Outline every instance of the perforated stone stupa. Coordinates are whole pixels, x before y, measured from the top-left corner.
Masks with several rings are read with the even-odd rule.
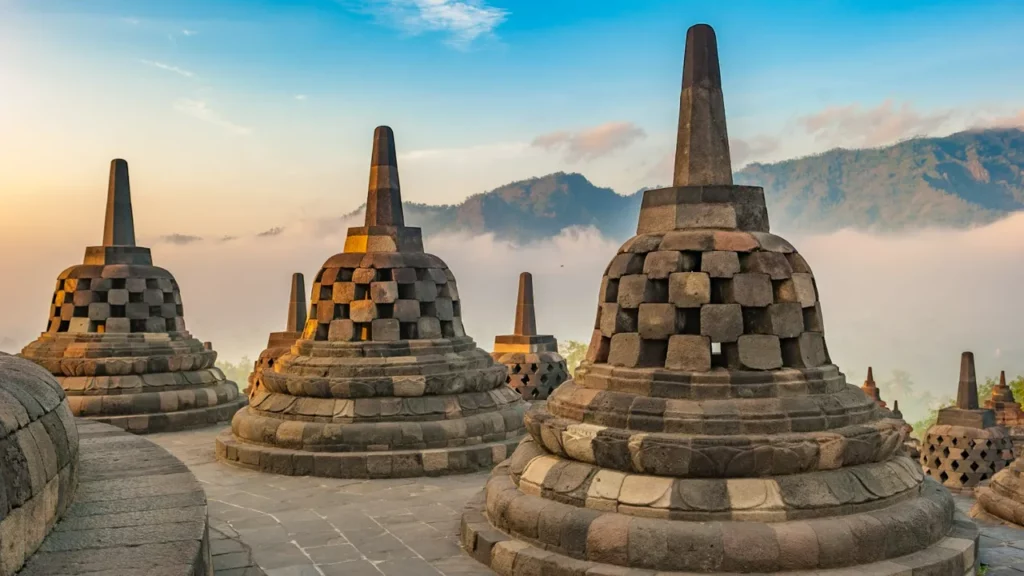
[[[103,246],[87,247],[83,264],[70,267],[60,274],[51,303],[47,330],[20,353],[54,374],[66,392],[71,411],[77,416],[109,423],[131,432],[141,433],[175,430],[227,421],[245,402],[235,383],[226,380],[222,372],[214,366],[217,355],[186,331],[179,285],[169,271],[153,266],[150,250],[136,245],[127,162],[115,158],[110,167]]]
[[[270,333],[266,349],[261,352],[248,379],[248,386],[244,392],[250,397],[262,387],[262,375],[265,370],[272,369],[277,359],[288,352],[293,344],[301,337],[307,318],[307,310],[304,277],[301,273],[294,273],[292,278],[286,327],[286,331]]]
[[[507,367],[508,371],[506,382],[528,401],[537,401],[546,400],[552,391],[569,378],[565,360],[558,352],[558,343],[554,336],[537,334],[532,275],[524,271],[520,276],[515,319],[514,334],[496,336],[492,356],[499,363]]]
[[[996,423],[995,414],[992,410],[979,408],[974,356],[972,352],[962,353],[957,400],[954,406],[940,409],[935,423],[925,434],[921,452],[921,464],[926,474],[937,480],[952,491],[970,491],[981,482],[989,479],[1013,460],[1012,446],[1007,429]]]
[[[809,265],[788,242],[770,233],[762,188],[733,185],[715,33],[708,25],[696,25],[687,32],[674,187],[644,192],[637,235],[622,246],[602,278],[597,322],[587,356],[572,379],[553,391],[545,407],[534,406],[526,413],[528,436],[508,461],[495,468],[482,495],[470,503],[462,519],[462,542],[468,551],[501,575],[565,574],[760,573],[846,569],[842,574],[972,574],[977,530],[967,519],[955,520],[953,498],[903,453],[904,424],[876,405],[829,361],[815,282]]]
[[[374,138],[365,226],[349,229],[344,252],[329,258],[314,279],[309,316],[301,338],[262,375],[262,387],[252,396],[249,407],[235,415],[231,430],[217,438],[217,455],[223,460],[259,470],[285,474],[356,478],[379,478],[445,474],[486,469],[505,459],[523,434],[524,404],[519,394],[505,385],[506,369],[496,363],[463,331],[461,303],[454,275],[438,257],[424,253],[420,229],[405,226],[393,132],[388,127],[377,127]]]

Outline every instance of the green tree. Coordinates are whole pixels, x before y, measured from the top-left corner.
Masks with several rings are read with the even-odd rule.
[[[243,356],[237,364],[224,360],[218,360],[215,365],[223,372],[228,380],[233,381],[242,391],[248,384],[248,377],[254,366],[253,361],[247,356]]]
[[[559,344],[559,353],[565,360],[570,376],[574,375],[575,370],[584,358],[587,350],[587,345],[581,342],[572,340],[564,341]]]

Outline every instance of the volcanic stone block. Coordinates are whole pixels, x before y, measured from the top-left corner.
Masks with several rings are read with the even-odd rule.
[[[160,306],[164,301],[163,292],[155,289],[148,289],[143,292],[143,302],[150,306]]]
[[[618,288],[619,280],[606,277],[603,277],[601,283],[598,300],[601,303],[610,303],[617,302]]]
[[[95,291],[80,291],[74,293],[72,296],[72,301],[75,306],[88,306],[97,300]]]
[[[349,303],[349,316],[354,322],[361,323],[371,322],[378,317],[377,305],[373,301],[367,300],[358,300]]]
[[[740,265],[739,258],[736,252],[724,251],[711,251],[703,253],[701,260],[701,271],[706,273],[712,278],[731,278],[740,272]]]
[[[773,302],[773,290],[771,281],[768,275],[759,273],[743,273],[734,275],[730,281],[725,281],[723,285],[723,300],[728,303],[735,303],[749,307],[765,307]]]
[[[811,332],[824,332],[820,303],[815,303],[813,306],[804,308],[802,309],[804,322],[804,330]]]
[[[617,334],[611,338],[608,360],[608,364],[629,367],[641,367],[660,366],[664,365],[667,346],[667,341],[641,339],[640,334],[632,333]]]
[[[679,370],[701,372],[711,370],[711,339],[706,336],[678,334],[669,336],[665,368],[672,370]]]
[[[712,342],[735,342],[743,332],[743,322],[742,307],[738,304],[706,304],[700,308],[700,334],[709,337]]]
[[[617,298],[619,306],[629,309],[637,309],[641,303],[650,302],[665,302],[665,289],[660,283],[652,281],[644,274],[622,276],[619,280]]]
[[[438,294],[437,286],[432,280],[420,280],[415,283],[415,299],[420,302],[432,302],[437,298]]]
[[[634,311],[629,310],[616,304],[605,303],[601,304],[599,326],[602,333],[609,338],[618,333],[629,332],[636,332],[638,329],[638,319]]]
[[[696,308],[711,302],[711,287],[709,275],[701,272],[685,272],[672,274],[669,279],[668,301],[679,308]]]
[[[370,286],[370,297],[372,301],[379,304],[384,303],[394,303],[398,298],[398,286],[397,282],[391,281],[385,282],[373,282]]]
[[[451,321],[454,316],[454,311],[453,302],[450,298],[442,297],[438,297],[434,303],[435,312],[438,319],[444,321]]]
[[[111,313],[110,304],[97,302],[89,305],[88,316],[90,320],[97,321],[105,321],[110,317]]]
[[[131,332],[131,321],[127,318],[108,318],[105,323],[105,333],[119,333],[126,334]]]
[[[400,284],[413,284],[418,280],[415,269],[411,268],[397,268],[392,271],[394,281]]]
[[[771,304],[764,308],[747,308],[743,310],[745,330],[748,334],[774,335],[783,338],[796,338],[804,331],[803,318],[803,310],[797,302],[785,302],[776,304]]]
[[[415,300],[400,299],[395,301],[393,313],[393,316],[401,322],[416,322],[420,317],[421,313],[419,301]]]
[[[763,335],[743,335],[738,338],[735,348],[736,352],[735,358],[727,357],[730,366],[735,366],[740,369],[759,370],[771,370],[781,368],[783,363],[780,340],[777,336]],[[724,348],[728,351],[733,348]]]
[[[418,338],[423,339],[435,339],[442,338],[442,333],[440,320],[435,317],[422,316],[417,320],[417,328]]]
[[[795,273],[792,278],[797,300],[805,308],[813,306],[817,301],[817,295],[815,290],[813,277],[809,274]]]
[[[676,251],[656,251],[646,255],[644,262],[643,272],[649,279],[663,279],[668,278],[670,274],[682,271],[684,268],[684,256],[682,252]]]
[[[766,274],[773,280],[783,280],[791,277],[793,273],[790,265],[784,254],[773,252],[754,252],[745,256],[745,272],[760,273]]]
[[[346,342],[356,340],[358,333],[355,323],[349,319],[339,319],[330,322],[328,337],[328,341],[342,341]]]
[[[372,321],[372,336],[374,341],[396,341],[400,340],[400,325],[398,319],[376,319]]]
[[[635,275],[643,273],[644,261],[644,256],[633,253],[623,253],[616,256],[609,265],[606,275],[609,278],[616,279],[628,275]]]
[[[135,320],[146,320],[149,316],[149,306],[143,302],[129,302],[126,306],[125,310],[127,318]]]
[[[131,293],[144,293],[147,288],[146,282],[146,278],[138,278],[130,277],[126,279],[126,289]]]
[[[828,358],[825,350],[823,334],[815,332],[804,332],[799,337],[783,340],[783,353],[786,365],[801,368],[813,368],[828,363]]]
[[[370,268],[356,268],[352,274],[352,282],[359,284],[364,284],[364,285],[372,283],[377,278],[377,270]]]
[[[357,285],[353,282],[335,282],[332,286],[332,293],[331,302],[342,304],[348,304],[357,298]]]
[[[642,338],[652,340],[662,340],[667,339],[679,330],[675,304],[665,303],[645,303],[639,305],[638,320],[639,334]]]

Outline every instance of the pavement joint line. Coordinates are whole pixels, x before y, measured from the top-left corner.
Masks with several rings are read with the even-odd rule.
[[[407,544],[398,536],[394,534],[386,527],[371,516],[367,516],[388,534],[393,537],[425,563],[429,566],[438,574],[445,576],[443,572],[442,572],[425,559],[422,555]]]
[[[336,533],[344,539],[346,543],[352,546],[354,550],[359,553],[360,557],[371,565],[376,570],[385,576],[383,571],[377,566],[377,562],[371,560],[356,546],[344,534],[332,521],[315,510],[312,511],[315,514],[328,524]],[[319,570],[319,565],[314,562],[314,566]]]

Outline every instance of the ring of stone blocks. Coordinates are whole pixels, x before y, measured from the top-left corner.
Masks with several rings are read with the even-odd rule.
[[[950,489],[970,489],[991,478],[998,472],[1011,464],[1014,458],[1012,443],[1004,428],[998,427],[982,429],[944,425],[937,425],[930,428],[926,434],[920,456],[920,462],[926,474]]]
[[[531,410],[526,413],[524,425],[536,444],[553,454],[609,469],[646,474],[683,477],[718,477],[724,474],[734,477],[795,474],[885,461],[900,453],[905,435],[892,421],[879,421],[821,432],[760,435],[745,437],[708,435],[695,437],[610,428],[555,417],[543,411]]]
[[[689,434],[739,435],[823,431],[846,426],[871,423],[876,420],[875,405],[853,385],[833,395],[813,395],[793,398],[711,399],[702,401],[666,399],[635,394],[582,388],[572,382],[563,383],[549,398],[547,413],[572,420],[604,426],[650,432]]]
[[[663,367],[671,370],[706,371],[717,365],[749,370],[773,370],[785,367],[812,368],[829,363],[816,285],[810,267],[788,242],[769,233],[711,230],[678,230],[669,233],[637,236],[625,243],[606,270],[600,287],[598,312],[587,356],[588,361],[628,367]],[[720,353],[714,353],[712,344],[720,345]]]
[[[383,253],[342,254],[332,257],[317,274],[312,288],[311,307],[304,337],[311,340],[344,342],[361,341],[393,342],[398,340],[448,338],[465,336],[458,290],[454,276],[441,259],[429,254]]]
[[[333,364],[329,359],[346,358],[373,358],[382,363],[401,363],[409,360],[381,360],[392,358],[443,356],[451,353],[478,357],[491,356],[479,348],[470,336],[453,338],[406,340],[395,342],[329,342],[304,339],[298,340],[292,347],[295,352],[289,360],[290,363],[303,364],[325,368]]]
[[[140,375],[148,373],[190,371],[209,369],[215,369],[216,351],[182,353],[162,354],[163,350],[136,350],[134,355],[125,355],[118,351],[113,351],[105,357],[71,357],[49,354],[44,350],[30,345],[22,352],[23,356],[37,363],[55,375],[74,376],[105,376]],[[142,355],[148,352],[154,353]]]
[[[214,357],[217,353],[205,349],[202,343],[187,332],[179,333],[103,334],[57,334],[45,333],[25,348],[43,356],[94,358],[117,357],[142,357],[152,355],[172,356],[185,355],[199,355]]]
[[[708,372],[685,373],[657,370],[614,367],[607,364],[595,364],[583,361],[575,371],[573,381],[580,388],[629,392],[657,398],[702,400],[709,399],[790,397],[806,395],[823,395],[834,394],[847,390],[848,384],[845,377],[834,364],[811,369],[784,369],[769,372],[737,371],[716,368]]]
[[[3,437],[0,441],[0,468],[6,493],[0,500],[0,532],[3,538],[3,555],[0,567],[5,574],[14,574],[39,547],[46,536],[70,506],[78,481],[78,457],[79,441],[77,429],[61,388],[51,375],[29,361],[0,353],[0,425],[3,429]]]
[[[307,364],[292,362],[293,356],[282,357],[274,370],[263,371],[262,377],[264,386],[271,392],[317,398],[349,398],[430,396],[489,391],[505,387],[506,370],[504,366],[495,365],[486,354],[467,357],[453,355],[446,357],[407,357],[405,363],[361,362],[333,362],[329,365],[312,367]]]
[[[1021,485],[1021,460],[1015,460],[1013,464],[994,475],[987,485],[976,488],[974,492],[976,503],[970,514],[976,518],[984,513],[1018,525],[1024,524],[1024,492]]]
[[[66,398],[74,416],[89,417],[129,415],[163,413],[206,408],[235,403],[240,395],[237,385],[231,382],[222,381],[214,385],[198,388],[154,392],[126,393],[107,395],[70,395]]]
[[[249,408],[238,412],[232,420],[232,432],[239,441],[291,449],[320,452],[370,451],[441,448],[520,439],[523,433],[522,416],[523,410],[520,404],[449,420],[359,422],[355,423],[288,420]]]
[[[182,302],[177,282],[169,272],[158,267],[133,265],[79,265],[68,269],[59,276],[52,300],[47,332],[80,334],[85,333],[164,333],[185,331]]]
[[[444,448],[387,452],[316,452],[278,448],[241,442],[235,439],[228,430],[216,439],[216,453],[219,460],[262,472],[288,475],[362,479],[401,478],[469,473],[490,469],[515,449],[518,439],[505,440],[491,443]]]
[[[348,399],[344,398],[314,398],[263,391],[252,398],[251,405],[254,410],[271,417],[324,422],[346,422],[416,421],[454,419],[477,413],[503,409],[522,403],[519,395],[506,386],[485,392],[474,392],[437,396],[419,396],[383,398],[377,397]]]
[[[164,372],[122,376],[89,376],[57,377],[58,380],[68,396],[83,395],[108,395],[192,389],[215,385],[225,382],[225,377],[219,369],[214,368],[205,370],[184,372]]]
[[[811,570],[869,564],[910,555],[934,545],[953,533],[954,505],[948,493],[931,480],[925,480],[917,497],[875,510],[832,517],[765,522],[749,521],[711,521],[693,522],[627,515],[608,511],[582,508],[519,491],[509,475],[506,463],[496,467],[487,483],[486,516],[495,528],[516,539],[570,559],[659,571],[697,572],[772,573],[784,570]],[[741,500],[745,494],[737,493],[735,497]],[[974,544],[969,539],[963,547]]]
[[[205,427],[229,421],[235,413],[246,405],[246,397],[239,395],[235,400],[225,404],[167,412],[159,412],[143,414],[110,415],[90,416],[88,420],[109,424],[130,432],[139,434],[144,433],[169,432]]]

